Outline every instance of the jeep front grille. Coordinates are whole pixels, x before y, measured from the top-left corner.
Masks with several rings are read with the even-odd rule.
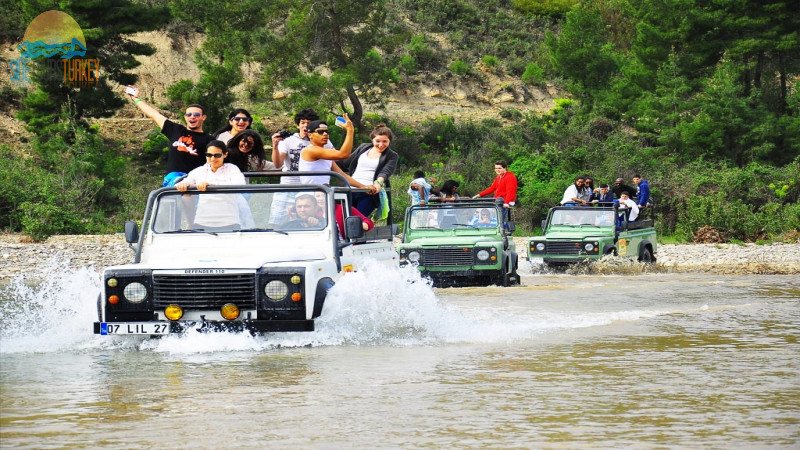
[[[424,266],[432,267],[453,266],[465,266],[474,264],[474,258],[472,248],[467,248],[466,252],[462,246],[457,248],[447,248],[427,249],[423,251],[423,262]]]
[[[578,255],[584,253],[582,246],[582,242],[578,241],[573,242],[565,241],[548,241],[546,245],[546,254],[563,255]]]
[[[154,306],[159,309],[175,303],[186,309],[217,309],[228,303],[234,303],[241,309],[255,308],[256,302],[255,293],[255,274],[233,274],[229,275],[154,275]]]

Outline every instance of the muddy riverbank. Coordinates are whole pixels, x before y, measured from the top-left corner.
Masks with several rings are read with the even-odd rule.
[[[0,234],[0,280],[9,280],[21,275],[39,272],[48,267],[93,267],[99,270],[104,266],[132,262],[133,253],[121,234],[105,235],[68,235],[54,236],[42,243],[23,243],[23,236],[18,234]],[[656,271],[693,272],[705,272],[723,274],[800,274],[800,243],[786,244],[777,243],[768,245],[741,244],[683,244],[658,246]],[[526,237],[514,237],[517,249],[523,265],[527,243]]]

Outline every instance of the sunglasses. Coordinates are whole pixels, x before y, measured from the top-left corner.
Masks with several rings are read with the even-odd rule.
[[[321,135],[326,134],[330,134],[330,130],[328,129],[318,129],[314,131],[314,132]]]
[[[186,112],[185,115],[187,117],[198,117],[202,116],[202,113],[198,112]]]
[[[237,117],[239,116],[229,119],[236,122],[238,122],[242,121],[246,122],[250,122],[251,119],[246,117]]]
[[[208,158],[222,158],[224,154],[220,153],[207,153],[204,155]]]

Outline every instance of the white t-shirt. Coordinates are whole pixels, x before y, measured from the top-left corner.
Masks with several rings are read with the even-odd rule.
[[[580,198],[576,184],[571,184],[565,191],[562,199],[560,203],[563,205],[567,203],[575,203],[574,198]]]
[[[628,216],[628,221],[635,221],[638,216],[639,212],[639,208],[635,201],[631,200],[632,199],[622,200],[620,199],[620,203],[625,205],[630,209],[630,213]]]
[[[234,136],[230,131],[226,131],[221,133],[215,138],[223,142],[227,145],[229,142]]]
[[[198,202],[195,217],[195,224],[202,226],[218,227],[241,224],[240,211],[237,195],[225,194],[200,194],[198,198]],[[206,164],[191,171],[184,180],[194,186],[202,182],[206,182],[210,185],[241,185],[246,184],[245,178],[236,165],[225,162],[216,172],[212,171],[210,166]]]
[[[357,163],[356,169],[352,176],[356,180],[361,183],[368,186],[374,183],[375,179],[375,175],[379,162],[380,153],[378,158],[372,158],[368,157],[369,151],[366,151],[359,156]]]

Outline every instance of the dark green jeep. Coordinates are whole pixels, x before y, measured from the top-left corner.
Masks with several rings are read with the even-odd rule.
[[[518,257],[510,235],[515,229],[512,221],[504,222],[503,205],[492,199],[466,199],[450,202],[411,206],[406,210],[404,231],[401,243],[395,246],[400,258],[400,265],[413,264],[424,274],[432,279],[437,286],[496,285],[509,286],[521,282],[517,273]]]
[[[646,263],[654,263],[657,248],[656,233],[652,216],[652,206],[644,210],[645,217],[634,221],[628,221],[626,211],[615,204],[604,206],[558,206],[550,209],[547,219],[543,221],[543,235],[531,238],[528,247],[528,260],[532,265],[555,266],[565,266],[588,260],[596,260],[605,255],[613,255],[633,258]]]

